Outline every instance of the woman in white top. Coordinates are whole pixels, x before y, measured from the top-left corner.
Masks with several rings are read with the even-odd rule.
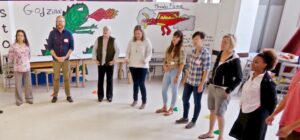
[[[145,37],[145,34],[140,25],[136,25],[134,29],[134,35],[133,39],[129,42],[126,54],[126,60],[129,66],[133,81],[133,98],[134,100],[131,106],[136,106],[138,99],[138,93],[139,89],[140,89],[142,97],[142,104],[139,109],[144,109],[145,107],[147,98],[146,93],[145,81],[149,66],[149,62],[151,58],[152,54],[152,45],[150,41],[150,40]]]
[[[268,71],[272,70],[276,64],[277,60],[277,57],[274,51],[268,50],[262,53],[258,54],[254,59],[252,63],[252,71],[248,80],[243,84],[242,91],[241,102],[240,107],[241,105],[241,111],[230,132],[230,136],[231,136],[239,140],[264,140],[267,129],[267,125],[265,120],[274,110],[277,102],[276,93],[276,86],[270,75]]]

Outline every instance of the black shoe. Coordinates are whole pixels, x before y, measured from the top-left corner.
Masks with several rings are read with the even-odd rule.
[[[112,102],[112,99],[110,98],[109,97],[108,102]]]
[[[67,96],[67,101],[71,103],[73,102],[73,99],[69,96],[68,98]]]
[[[0,114],[4,113],[2,112],[4,111],[0,110]]]
[[[54,103],[58,102],[57,101],[57,97],[53,97],[51,102]]]
[[[188,123],[185,127],[186,129],[190,129],[194,127],[195,125],[195,123],[193,122]]]
[[[104,100],[102,99],[98,99],[99,102],[102,102]]]
[[[188,123],[189,120],[185,118],[181,118],[178,120],[176,120],[176,124],[183,124]]]

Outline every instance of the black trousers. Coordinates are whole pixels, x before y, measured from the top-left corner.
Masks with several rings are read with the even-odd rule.
[[[139,89],[140,89],[142,97],[142,103],[144,103],[145,105],[147,98],[146,89],[145,85],[145,81],[148,70],[147,68],[137,68],[131,67],[129,68],[132,76],[133,82],[133,92],[134,90],[133,97],[134,101],[137,101],[138,99],[138,93]]]
[[[106,73],[106,82],[107,80],[106,89],[106,98],[108,99],[112,99],[113,97],[113,76],[114,66],[106,65],[104,65],[100,66],[99,64],[98,69],[98,99],[101,99],[101,101],[104,97],[104,89],[103,84],[104,86],[104,78]]]

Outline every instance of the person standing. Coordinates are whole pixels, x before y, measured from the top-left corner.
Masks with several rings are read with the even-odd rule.
[[[173,37],[170,45],[167,49],[165,55],[164,64],[163,66],[165,74],[164,72],[162,89],[163,107],[157,110],[156,109],[156,113],[164,113],[165,117],[173,114],[173,110],[176,104],[178,91],[178,87],[179,87],[182,76],[182,72],[184,65],[186,61],[186,56],[185,52],[183,48],[183,34],[182,32],[178,30],[173,35]],[[171,89],[172,95],[171,104],[169,109],[167,108],[168,96],[168,89],[171,84]]]
[[[133,102],[131,105],[132,107],[136,106],[138,99],[138,93],[139,89],[140,89],[142,97],[142,104],[139,109],[144,109],[147,101],[147,96],[145,84],[146,75],[147,75],[149,67],[149,61],[151,60],[152,52],[152,45],[149,39],[147,39],[143,30],[141,26],[140,25],[136,25],[134,29],[134,35],[133,39],[129,42],[126,53],[126,61],[128,64],[133,81]]]
[[[281,112],[283,112],[280,123],[279,124],[279,129],[277,135],[279,138],[279,140],[300,140],[300,110],[296,108],[300,106],[300,70],[298,70],[298,71],[294,76],[290,84],[288,92],[273,113],[266,119],[266,124],[271,125],[273,121],[275,116],[276,116]]]
[[[210,83],[208,87],[208,108],[210,111],[210,116],[209,131],[206,133],[199,136],[198,138],[201,139],[213,138],[214,137],[213,133],[216,120],[218,121],[218,125],[220,132],[219,137],[218,135],[218,140],[223,140],[225,122],[224,115],[227,109],[230,99],[230,93],[235,90],[235,89],[240,83],[242,79],[242,72],[241,63],[239,57],[235,52],[234,49],[236,45],[236,39],[234,35],[228,34],[223,37],[221,45],[221,51],[218,55],[215,62],[212,73],[212,77]]]
[[[198,117],[201,109],[201,101],[202,95],[206,85],[207,80],[211,65],[211,57],[209,49],[203,47],[203,39],[205,38],[205,34],[202,32],[197,31],[193,34],[192,39],[193,37],[193,45],[195,49],[192,51],[192,55],[188,64],[187,71],[186,70],[187,75],[187,79],[185,84],[182,98],[183,102],[183,117],[176,121],[177,124],[181,124],[188,123],[185,128],[189,129],[195,126]],[[194,114],[190,124],[189,121],[188,117],[190,105],[189,100],[192,93],[193,93],[195,107],[194,108]]]
[[[106,97],[108,101],[108,102],[112,102],[113,94],[113,78],[114,66],[115,62],[118,58],[119,52],[119,50],[116,43],[115,38],[111,37],[111,28],[107,26],[103,26],[103,35],[97,38],[94,45],[93,50],[93,58],[96,62],[98,65],[98,92],[97,90],[98,96],[98,101],[102,103],[104,96],[104,88],[103,88],[105,73],[107,82],[106,87]]]
[[[74,41],[72,33],[66,29],[65,28],[65,18],[62,16],[57,16],[56,19],[56,28],[55,28],[50,32],[48,40],[48,48],[51,52],[54,61],[53,62],[54,77],[53,84],[54,90],[53,97],[51,102],[53,103],[57,102],[57,98],[59,90],[60,78],[60,70],[62,69],[64,84],[65,92],[67,97],[67,101],[71,103],[74,100],[71,98],[70,89],[70,81],[69,77],[70,69],[70,63],[69,58],[74,49]]]
[[[276,85],[270,76],[269,71],[273,69],[277,62],[277,56],[275,52],[271,50],[268,50],[258,54],[254,59],[251,65],[251,70],[250,75],[247,81],[243,84],[242,88],[242,92],[240,104],[241,109],[237,119],[233,125],[229,135],[239,140],[264,140],[267,129],[267,124],[265,121],[268,116],[273,112],[277,104],[277,100]]]
[[[23,89],[22,88],[23,82],[24,80],[25,95],[25,99],[28,104],[33,104],[32,86],[31,82],[30,63],[30,51],[29,44],[25,31],[21,30],[17,30],[16,35],[16,40],[14,44],[10,47],[8,56],[9,62],[12,62],[14,67],[15,87],[15,91],[16,105],[19,106],[23,103],[23,99],[22,93]]]

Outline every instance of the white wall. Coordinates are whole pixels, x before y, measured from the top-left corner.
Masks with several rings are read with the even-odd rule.
[[[59,14],[46,15],[42,17],[40,16],[38,11],[49,9],[56,9],[65,11],[67,7],[79,2],[58,1],[24,1],[20,2],[0,2],[0,9],[5,8],[7,14],[7,18],[1,18],[1,23],[5,23],[9,28],[11,34],[6,34],[6,37],[11,43],[14,42],[14,36],[16,29],[24,29],[26,32],[30,42],[32,55],[41,55],[41,49],[44,49],[44,45],[48,37],[49,33],[55,25],[55,19]],[[224,33],[234,33],[236,28],[237,23],[240,0],[223,0],[221,4],[189,3],[181,3],[185,9],[164,9],[156,10],[156,12],[163,11],[181,11],[180,15],[186,14],[189,15],[194,15],[196,18],[194,31],[184,31],[186,40],[185,44],[189,46],[191,45],[191,35],[196,31],[204,31],[207,36],[211,37],[209,41],[205,42],[205,46],[219,50],[221,39]],[[137,15],[140,10],[145,7],[149,7],[151,9],[155,9],[155,2],[144,2],[140,3],[130,2],[120,2],[116,3],[108,2],[84,2],[89,8],[90,15],[99,8],[105,8],[103,9],[113,8],[119,11],[115,19],[108,20],[104,19],[98,22],[92,19],[88,19],[84,26],[95,24],[100,28],[96,29],[93,35],[85,34],[74,34],[75,42],[75,53],[81,52],[92,45],[93,45],[95,40],[102,32],[102,28],[104,25],[108,25],[112,27],[112,36],[116,37],[121,53],[125,53],[128,42],[132,37],[133,28],[137,23]],[[155,52],[164,52],[167,47],[169,46],[172,35],[176,30],[171,26],[172,33],[168,36],[162,36],[161,31],[159,26],[148,26],[145,30],[147,36],[152,42]],[[96,73],[96,66],[88,66],[90,73]],[[38,13],[33,13],[29,15],[25,14],[26,9],[33,10]],[[0,51],[5,54],[9,50],[2,47],[1,46]],[[87,76],[87,78],[96,79],[95,76]],[[27,4],[31,5],[24,9]],[[0,38],[2,41],[2,33]]]
[[[300,10],[299,6],[300,4],[300,0],[286,0],[286,1],[282,17],[279,28],[278,34],[276,38],[275,47],[276,50],[281,51],[283,48],[288,42],[293,35],[299,27],[299,26],[297,27],[298,22],[300,14]]]
[[[241,3],[239,17],[236,31],[237,41],[237,46],[236,51],[239,52],[249,52],[251,44],[252,37],[255,25],[255,21],[258,9],[259,4],[259,0],[241,0]]]

